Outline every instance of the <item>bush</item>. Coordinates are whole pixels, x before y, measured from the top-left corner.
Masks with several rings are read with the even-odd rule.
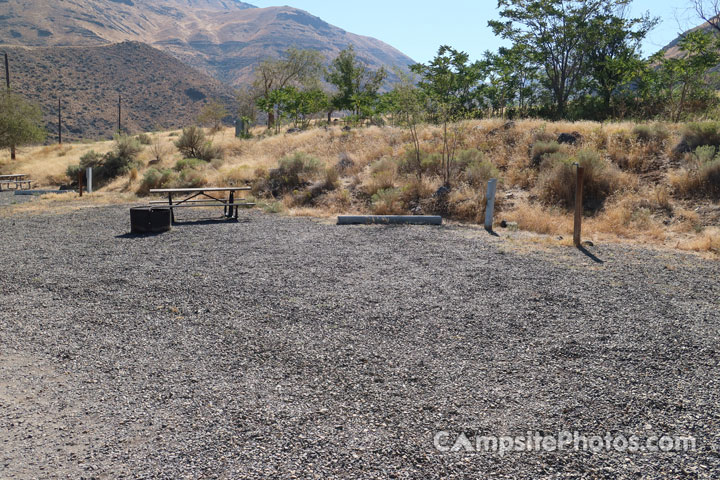
[[[110,152],[103,156],[93,151],[87,153],[81,157],[79,165],[67,167],[66,173],[74,183],[77,177],[79,171],[83,171],[87,168],[93,168],[93,181],[98,186],[105,184],[117,177],[128,173],[139,165],[138,156],[142,149],[140,143],[134,138],[126,136],[115,136],[115,148]]]
[[[697,148],[693,156],[694,161],[690,168],[682,171],[683,172],[671,178],[671,182],[678,194],[685,196],[699,196],[708,197],[716,199],[720,198],[720,154],[716,154],[716,147],[708,146],[702,146]]]
[[[201,172],[191,168],[186,168],[180,172],[179,179],[178,178],[177,186],[181,188],[195,188],[205,186],[207,183],[207,177]]]
[[[691,123],[685,126],[681,144],[686,144],[689,149],[693,151],[698,147],[708,145],[716,147],[720,147],[720,122],[709,121],[707,122],[701,122]]]
[[[138,189],[137,193],[141,195],[146,195],[152,189],[168,188],[175,185],[177,178],[177,174],[169,169],[160,169],[150,168],[145,173],[142,181]]]
[[[553,163],[545,162],[538,183],[539,196],[544,203],[551,205],[559,205],[569,209],[574,207],[575,199],[576,175],[575,162],[584,167],[583,208],[595,211],[602,207],[606,199],[620,187],[619,173],[606,164],[596,152],[585,150],[579,152],[575,158],[557,159]]]
[[[637,139],[639,141],[643,143],[662,143],[669,137],[669,133],[663,124],[656,124],[652,125],[648,124],[638,124],[633,129],[633,133]]]
[[[396,215],[406,213],[406,209],[403,200],[402,190],[393,188],[378,190],[372,197],[372,210],[375,215]]]
[[[178,172],[182,171],[186,169],[196,169],[207,164],[208,163],[200,159],[192,158],[187,158],[185,159],[178,160],[174,168]]]
[[[175,144],[179,151],[187,158],[202,158],[201,153],[201,149],[206,145],[206,140],[204,131],[201,128],[194,126],[183,129],[182,134]]]
[[[136,136],[136,140],[142,145],[151,145],[152,143],[152,138],[146,133],[142,133]]]
[[[297,151],[294,155],[282,158],[279,162],[278,168],[272,170],[267,174],[267,178],[259,181],[254,188],[257,192],[269,192],[276,196],[293,191],[295,189],[309,185],[311,180],[315,178],[321,170],[321,163],[317,158]]]
[[[532,165],[536,167],[540,165],[545,157],[551,154],[554,154],[562,151],[563,147],[559,143],[555,141],[546,142],[542,141],[539,141],[534,144],[532,148],[531,155]]]
[[[490,179],[495,178],[499,178],[499,171],[493,164],[486,160],[477,160],[468,165],[463,174],[464,180],[470,185],[477,188],[485,187]]]

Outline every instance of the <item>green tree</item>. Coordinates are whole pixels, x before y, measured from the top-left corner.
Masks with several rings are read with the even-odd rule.
[[[419,180],[422,176],[422,155],[420,139],[418,132],[418,126],[424,122],[426,117],[425,98],[423,92],[415,86],[415,82],[409,76],[401,76],[401,82],[396,84],[393,90],[386,95],[386,108],[393,116],[393,121],[399,126],[406,129],[410,132],[413,146],[413,167]]]
[[[316,86],[322,77],[324,69],[322,55],[316,50],[301,50],[294,48],[289,48],[281,58],[272,58],[262,61],[258,66],[255,72],[254,86],[259,93],[258,97],[263,97],[267,100],[263,102],[266,106],[269,101],[268,97],[275,91],[291,86]],[[273,110],[263,109],[268,115],[268,128],[272,128],[275,122],[275,115]]]
[[[483,62],[481,62],[485,77],[485,83],[482,88],[484,97],[489,101],[493,114],[505,117],[509,108],[515,108],[522,115],[527,115],[529,110],[537,100],[538,81],[539,77],[537,72],[538,68],[535,64],[528,62],[529,55],[525,45],[515,45],[511,48],[501,47],[496,55],[486,51]]]
[[[500,15],[505,21],[490,21],[489,24],[495,34],[510,41],[515,45],[525,45],[530,60],[542,69],[546,86],[551,95],[552,109],[555,116],[561,118],[566,117],[568,102],[583,88],[583,81],[587,72],[591,25],[600,17],[614,11],[623,6],[629,4],[631,0],[499,0]]]
[[[337,92],[332,99],[332,107],[336,110],[352,111],[355,116],[366,118],[373,113],[374,109],[377,105],[379,91],[387,77],[387,73],[384,68],[374,71],[358,58],[353,46],[351,45],[341,51],[331,64],[326,76],[326,81],[337,88]]]
[[[40,107],[25,100],[21,96],[10,91],[3,91],[0,95],[0,148],[10,148],[12,161],[16,159],[15,148],[23,145],[42,142],[45,138],[46,134],[43,124],[43,116]]]
[[[478,62],[470,63],[468,54],[454,49],[448,46],[441,46],[436,57],[427,64],[417,64],[410,67],[412,71],[420,76],[419,87],[427,100],[430,116],[437,123],[442,125],[443,133],[442,168],[444,182],[449,185],[451,180],[452,172],[452,167],[462,134],[462,126],[460,122],[477,110],[478,87],[483,75],[482,65]]]
[[[210,128],[212,132],[219,132],[222,128],[222,120],[229,115],[229,113],[223,104],[216,100],[212,100],[205,105],[198,117],[198,122],[202,125],[204,125]]]
[[[318,113],[327,111],[330,101],[328,96],[321,88],[314,88],[306,90],[301,90],[294,87],[288,87],[285,92],[284,107],[288,115],[293,121],[295,127],[299,127],[305,129],[309,127],[311,121]]]
[[[710,69],[720,64],[720,43],[714,36],[700,30],[688,32],[679,43],[680,55],[670,58],[665,57],[663,51],[655,55],[651,60],[659,63],[654,76],[654,81],[659,82],[663,93],[662,100],[668,107],[668,114],[672,121],[679,122],[687,112],[691,103],[698,105],[698,109],[707,109],[718,102],[713,88],[708,80]]]
[[[613,96],[624,85],[632,81],[642,72],[645,62],[641,59],[640,52],[641,43],[658,22],[658,18],[652,18],[648,15],[636,18],[627,18],[627,10],[624,4],[613,10],[605,6],[588,26],[587,58],[588,73],[591,78],[593,90],[597,91],[602,99],[605,117],[611,114],[611,104]]]

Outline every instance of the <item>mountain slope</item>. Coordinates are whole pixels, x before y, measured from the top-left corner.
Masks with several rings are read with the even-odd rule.
[[[235,85],[248,83],[251,79],[253,68],[260,59],[278,55],[289,47],[318,50],[329,60],[349,44],[353,44],[360,58],[375,68],[396,66],[403,67],[413,63],[411,59],[392,47],[378,40],[349,33],[301,10],[289,7],[256,8],[249,4],[233,0],[56,0],[49,2],[42,0],[7,0],[0,3],[0,44],[45,46],[58,45],[98,45],[129,40],[150,44],[203,71],[224,82]]]
[[[111,137],[117,128],[117,105],[119,93],[123,98],[123,128],[133,132],[177,128],[193,124],[208,98],[217,98],[230,106],[233,99],[230,90],[218,81],[185,65],[171,56],[142,43],[126,42],[118,44],[90,47],[5,47],[11,60],[11,76],[13,89],[41,105],[52,137],[57,133],[56,123],[58,98],[62,100],[64,122],[63,137],[68,140]]]

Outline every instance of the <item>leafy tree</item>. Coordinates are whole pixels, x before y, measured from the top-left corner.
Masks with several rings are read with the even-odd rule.
[[[351,45],[339,53],[330,66],[326,76],[326,81],[337,88],[337,93],[332,99],[332,107],[337,110],[352,111],[356,116],[366,118],[373,113],[378,97],[378,93],[388,75],[384,68],[374,71],[370,69],[358,58],[353,46]]]
[[[565,117],[569,101],[583,86],[583,80],[587,72],[591,25],[597,26],[596,19],[630,3],[630,0],[499,0],[500,16],[506,21],[490,21],[489,25],[497,35],[509,40],[515,45],[526,46],[530,61],[538,65],[543,71],[546,85],[551,94],[554,116],[561,118]]]
[[[256,69],[254,85],[259,92],[258,96],[266,99],[265,106],[269,97],[274,91],[281,90],[289,86],[316,85],[322,76],[323,68],[322,56],[319,51],[309,50],[301,50],[294,48],[290,48],[285,53],[283,57],[278,59],[267,59],[261,62]],[[264,109],[268,115],[268,128],[272,127],[276,121],[273,109]]]
[[[284,107],[289,117],[293,120],[295,127],[299,127],[304,129],[308,127],[312,118],[320,112],[326,111],[329,107],[330,100],[327,94],[321,88],[315,88],[307,90],[302,90],[289,86],[286,90],[285,103]]]
[[[648,15],[636,18],[627,18],[627,10],[625,5],[620,5],[615,11],[605,6],[588,26],[587,58],[588,66],[588,73],[591,77],[593,91],[597,91],[602,99],[604,112],[606,116],[611,114],[611,103],[613,95],[624,85],[630,82],[642,72],[645,63],[640,56],[641,43],[658,22],[658,18],[652,18]]]
[[[15,147],[33,143],[38,143],[43,141],[46,135],[43,125],[43,117],[39,106],[25,101],[21,96],[9,91],[3,91],[0,95],[0,148],[11,148],[11,159],[16,160]]]
[[[419,180],[422,176],[422,156],[420,140],[418,132],[418,126],[426,119],[425,99],[422,91],[415,87],[413,80],[407,76],[403,76],[400,83],[395,86],[394,89],[385,96],[386,104],[386,108],[393,114],[393,118],[397,125],[407,129],[410,132],[413,145],[413,151],[414,169]]]
[[[659,61],[660,65],[656,72],[655,81],[659,81],[664,91],[663,101],[669,106],[671,119],[676,122],[680,121],[688,110],[689,105],[693,100],[702,110],[717,103],[716,95],[708,82],[709,71],[720,62],[720,42],[711,35],[700,30],[688,32],[678,44],[681,52],[679,56],[672,58],[666,58],[663,51],[653,57],[653,61]]]
[[[207,103],[201,112],[198,118],[198,122],[202,125],[208,126],[212,132],[219,132],[222,128],[222,120],[229,115],[229,113],[223,104],[215,100],[214,100]]]
[[[441,46],[435,58],[427,64],[417,64],[410,67],[412,71],[420,76],[419,87],[427,99],[431,117],[437,123],[443,126],[442,170],[444,182],[450,185],[452,168],[462,132],[462,123],[457,123],[466,118],[476,110],[477,102],[478,86],[483,75],[480,62],[470,63],[468,54],[454,49],[448,46]]]
[[[481,62],[485,77],[485,83],[482,88],[484,97],[489,101],[493,115],[506,116],[508,108],[516,108],[521,115],[527,115],[530,107],[537,101],[538,79],[538,66],[528,61],[529,56],[526,45],[516,45],[511,48],[501,47],[496,55],[486,51],[484,60]]]

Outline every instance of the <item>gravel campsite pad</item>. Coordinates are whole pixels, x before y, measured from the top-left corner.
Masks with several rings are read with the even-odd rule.
[[[0,294],[0,478],[330,479],[603,478],[719,478],[720,469],[720,263],[685,254],[621,245],[598,245],[590,257],[572,248],[521,244],[468,227],[337,226],[322,221],[246,212],[238,223],[204,221],[181,224],[165,235],[142,237],[130,236],[128,207],[98,207],[50,215],[24,213],[0,218],[2,290]],[[689,436],[696,438],[696,451],[663,453],[577,450],[508,452],[444,451],[465,437],[553,435],[564,430],[588,435]]]

